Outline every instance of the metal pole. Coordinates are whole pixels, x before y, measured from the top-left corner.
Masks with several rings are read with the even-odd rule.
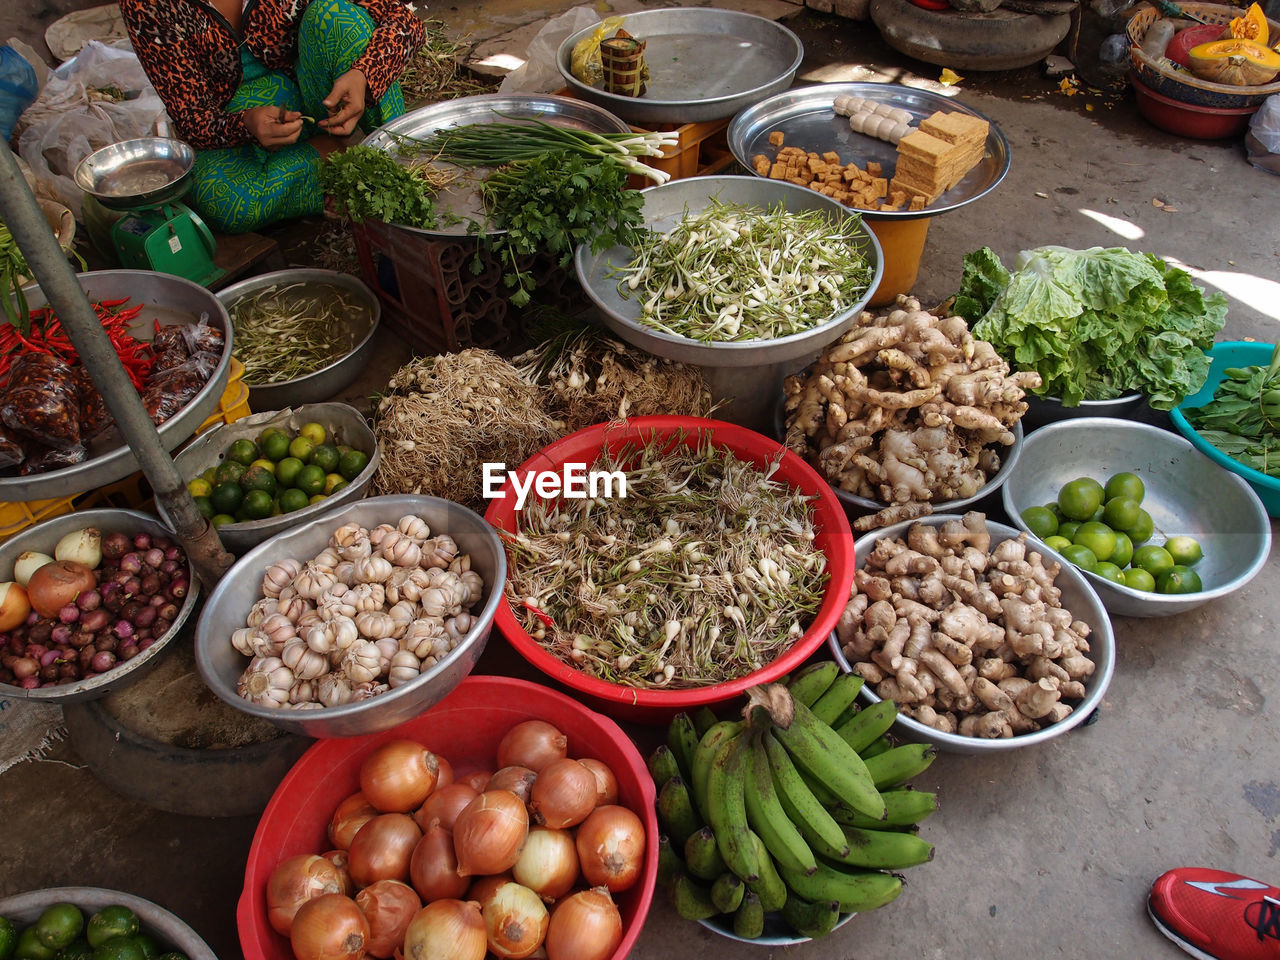
[[[54,237],[7,144],[0,145],[0,215],[15,239],[48,302],[61,321],[86,371],[102,394],[110,412],[169,517],[203,586],[211,590],[234,561],[222,545],[215,528],[198,510],[100,322],[71,265]]]

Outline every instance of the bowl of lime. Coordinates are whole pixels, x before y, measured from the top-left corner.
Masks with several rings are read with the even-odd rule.
[[[225,548],[237,556],[282,531],[311,520],[321,513],[364,498],[380,462],[379,446],[364,416],[347,404],[330,402],[256,414],[203,432],[174,460],[200,510],[213,521]],[[157,507],[167,521],[163,505]]]
[[[1018,463],[1002,489],[1003,505],[1012,522],[1082,571],[1112,615],[1156,618],[1183,612],[1241,589],[1263,568],[1270,549],[1271,530],[1264,506],[1246,482],[1200,454],[1188,441],[1158,426],[1111,418],[1063,420],[1028,433]]]

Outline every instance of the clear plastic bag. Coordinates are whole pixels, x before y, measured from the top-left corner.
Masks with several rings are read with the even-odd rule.
[[[499,93],[552,93],[564,87],[564,80],[557,65],[558,48],[568,37],[601,21],[599,17],[588,5],[571,9],[547,22],[530,42],[525,54],[525,62],[506,76],[499,87]],[[598,39],[595,62],[599,70]],[[605,25],[601,23],[600,38],[604,36]],[[620,23],[621,18],[609,18]]]
[[[1280,94],[1273,94],[1267,98],[1250,120],[1249,130],[1245,138],[1245,142],[1249,163],[1258,168],[1274,174],[1280,174]]]

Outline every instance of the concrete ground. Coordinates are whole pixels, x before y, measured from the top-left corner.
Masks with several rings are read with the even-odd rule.
[[[1256,580],[1235,594],[1169,620],[1115,619],[1119,663],[1096,722],[1042,747],[986,758],[943,755],[916,785],[941,793],[943,810],[924,825],[923,835],[938,847],[935,861],[909,871],[909,886],[897,903],[854,921],[823,941],[782,949],[739,945],[679,919],[659,895],[633,954],[639,960],[714,956],[736,960],[782,955],[796,960],[1088,958],[1171,958],[1183,955],[1157,933],[1143,912],[1148,885],[1161,871],[1182,864],[1213,866],[1280,881],[1280,749],[1271,721],[1280,686],[1280,662],[1274,654],[1280,605],[1280,559],[1273,557]],[[1276,340],[1280,313],[1280,238],[1272,213],[1280,180],[1247,164],[1241,141],[1199,142],[1162,133],[1139,117],[1131,96],[1067,95],[1035,68],[998,74],[971,74],[949,91],[999,124],[1012,145],[1012,168],[1004,183],[984,200],[933,220],[915,291],[927,304],[945,299],[957,286],[964,252],[988,244],[1005,258],[1036,245],[1125,245],[1176,261],[1231,299],[1224,339]],[[122,799],[96,781],[70,746],[61,743],[45,761],[21,763],[0,776],[0,895],[53,885],[96,885],[128,890],[164,904],[190,922],[224,959],[239,955],[234,910],[256,817],[205,819],[162,813]],[[898,56],[881,42],[873,27],[771,3],[806,43],[802,82],[866,79],[933,84],[940,70]],[[486,51],[521,52],[540,20],[569,6],[556,1],[496,0],[427,9]],[[9,30],[32,30],[74,6],[27,4]],[[480,671],[529,674],[495,635]],[[655,743],[656,731],[632,728],[642,747]],[[382,361],[394,367],[397,346],[388,343]]]

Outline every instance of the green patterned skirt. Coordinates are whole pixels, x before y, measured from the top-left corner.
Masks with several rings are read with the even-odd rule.
[[[308,122],[299,141],[272,152],[256,144],[197,151],[188,202],[215,232],[244,233],[281,220],[323,212],[323,196],[319,181],[320,153],[305,140],[323,130]],[[258,106],[279,106],[317,118],[328,114],[322,103],[337,77],[346,72],[363,52],[376,26],[365,10],[346,0],[313,0],[299,25],[297,81],[282,71],[268,70],[242,46],[242,82],[226,109],[230,113]],[[400,85],[396,82],[375,104],[369,105],[360,121],[362,128],[369,131],[404,113],[405,107]]]

